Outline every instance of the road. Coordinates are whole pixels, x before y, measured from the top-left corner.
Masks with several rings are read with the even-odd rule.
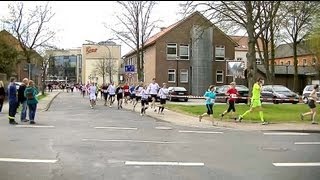
[[[241,180],[255,179],[264,180],[276,179],[287,180],[303,179],[316,180],[320,179],[320,158],[319,154],[320,142],[320,134],[312,133],[303,133],[263,131],[243,131],[219,128],[199,128],[178,126],[162,121],[156,120],[147,116],[141,116],[136,112],[103,106],[103,101],[98,101],[96,109],[90,109],[87,97],[83,98],[77,93],[61,93],[53,102],[48,112],[38,112],[36,119],[36,126],[31,126],[26,123],[15,126],[9,125],[3,113],[0,117],[0,180],[7,180],[135,180],[162,180],[166,179],[183,180],[210,180],[214,179]],[[153,113],[150,109],[148,113]]]

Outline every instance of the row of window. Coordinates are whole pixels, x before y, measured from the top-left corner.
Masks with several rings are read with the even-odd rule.
[[[179,80],[180,83],[188,83],[189,74],[187,69],[180,69]],[[176,81],[176,69],[168,69],[168,82],[171,83],[175,83]],[[223,78],[224,74],[222,70],[217,70],[216,73],[216,83],[223,83]]]

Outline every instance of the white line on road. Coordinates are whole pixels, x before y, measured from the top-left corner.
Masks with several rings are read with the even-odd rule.
[[[207,134],[223,134],[223,132],[219,132],[207,131],[191,131],[183,130],[179,130],[180,133],[192,133]]]
[[[320,142],[296,142],[293,144],[300,145],[320,145]]]
[[[301,133],[287,132],[274,132],[272,133],[264,133],[264,135],[311,135],[308,133]]]
[[[150,166],[204,166],[204,163],[187,162],[152,162],[136,161],[125,161],[125,165],[133,165]]]
[[[320,162],[313,162],[309,163],[273,163],[274,166],[285,167],[290,167],[305,166],[320,166]]]
[[[108,142],[125,142],[140,143],[147,143],[162,144],[173,144],[186,143],[184,142],[177,142],[161,141],[157,141],[141,140],[113,140],[97,139],[82,139],[82,141],[93,141]]]
[[[14,127],[25,128],[53,128],[56,126],[48,126],[42,125],[44,126],[40,125],[17,125]]]
[[[136,130],[139,128],[125,127],[93,127],[96,129],[107,129],[122,130]]]
[[[58,161],[56,160],[47,160],[41,159],[43,160],[39,159],[23,159],[7,158],[0,158],[0,162],[23,162],[38,163],[55,163]]]

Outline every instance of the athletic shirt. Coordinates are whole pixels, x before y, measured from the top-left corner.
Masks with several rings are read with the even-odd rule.
[[[129,86],[128,85],[124,85],[123,88],[124,91],[127,95],[129,92]]]
[[[309,98],[310,99],[316,101],[317,101],[318,97],[317,96],[317,92],[318,91],[314,90],[310,93]]]
[[[148,99],[148,95],[149,95],[147,90],[146,89],[142,89],[140,93],[141,97],[141,99],[146,100]]]
[[[168,88],[161,88],[159,91],[160,100],[161,99],[166,99],[169,92]]]
[[[208,91],[205,92],[204,97],[206,98],[205,103],[208,104],[214,104],[215,102],[216,94],[213,92],[208,90]]]
[[[136,96],[140,96],[141,98],[141,92],[143,89],[143,87],[142,86],[138,86],[135,91],[136,95]]]
[[[89,94],[91,95],[96,93],[97,89],[97,87],[95,86],[90,86],[89,89]]]
[[[122,94],[123,92],[123,88],[122,87],[118,87],[116,90],[117,95],[118,94]]]
[[[260,100],[261,92],[261,88],[259,84],[257,83],[255,83],[252,90],[252,99],[258,100],[259,98]]]
[[[108,90],[109,94],[111,95],[115,95],[115,93],[116,87],[113,85],[109,85]]]
[[[107,93],[108,91],[108,86],[104,85],[102,88],[102,92],[104,93]]]
[[[238,91],[234,88],[230,88],[227,92],[229,95],[229,101],[230,101],[234,102],[237,97]]]
[[[159,85],[156,83],[150,83],[148,87],[148,90],[150,94],[157,94],[159,89]]]
[[[135,94],[135,86],[130,86],[130,88],[129,89],[131,94]]]

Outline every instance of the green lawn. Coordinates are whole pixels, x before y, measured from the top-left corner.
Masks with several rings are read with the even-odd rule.
[[[308,105],[304,104],[264,104],[262,105],[264,112],[264,119],[270,122],[278,123],[293,122],[302,122],[300,119],[300,114],[309,111]],[[171,110],[182,113],[188,114],[194,116],[198,116],[206,112],[206,108],[205,105],[185,105],[167,104],[166,107]],[[248,114],[244,117],[243,122],[260,122],[259,111],[255,111]],[[220,104],[218,105],[214,105],[214,118],[220,120],[220,114],[229,107],[225,104]],[[249,109],[248,105],[236,105],[236,118],[240,114],[242,114]],[[224,121],[232,121],[231,112],[224,117]],[[304,117],[305,121],[311,121],[311,117]],[[317,119],[320,119],[318,114]]]

